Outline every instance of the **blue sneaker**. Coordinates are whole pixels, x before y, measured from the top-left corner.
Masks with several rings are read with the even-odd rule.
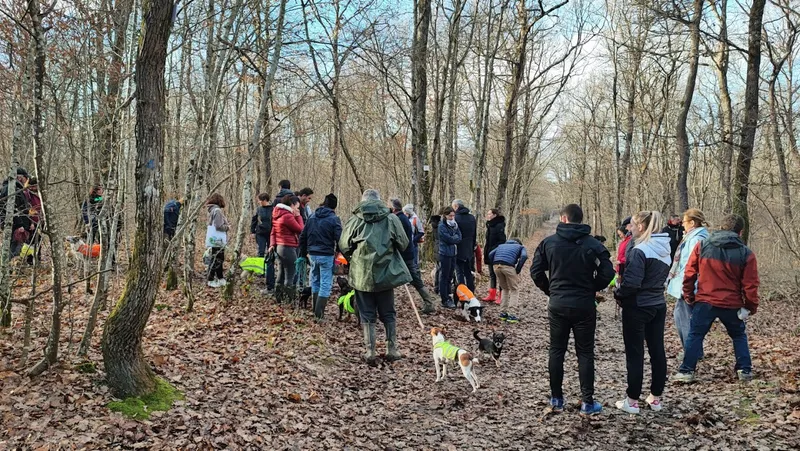
[[[509,314],[506,312],[502,312],[499,316],[500,320],[503,321],[507,321]]]
[[[506,322],[511,323],[517,323],[519,322],[519,318],[513,315],[509,314],[508,314],[505,319]]]
[[[595,401],[591,405],[585,402],[582,402],[581,407],[580,414],[585,416],[594,415],[599,415],[602,411],[602,406],[599,402]]]
[[[550,406],[552,411],[557,413],[562,412],[564,407],[565,401],[563,397],[559,398],[551,397],[550,402]]]

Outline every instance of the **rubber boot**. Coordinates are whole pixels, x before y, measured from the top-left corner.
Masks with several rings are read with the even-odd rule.
[[[497,305],[501,305],[502,303],[503,290],[498,290],[497,293],[497,298],[495,301],[495,302]]]
[[[429,292],[423,287],[420,291],[420,294],[422,298],[423,307],[422,312],[424,314],[430,314],[435,313],[436,310],[433,302],[433,298]]]
[[[487,297],[483,298],[482,301],[487,302],[496,302],[497,290],[496,288],[490,288]]]
[[[364,356],[366,363],[370,365],[374,365],[377,357],[376,349],[375,323],[363,323],[362,325],[364,337],[364,342],[366,349]]]
[[[283,304],[285,296],[285,286],[283,285],[276,285],[275,288],[274,292],[275,298],[277,304]]]
[[[312,312],[316,312],[316,307],[318,300],[318,293],[312,293],[311,302],[312,300],[312,307],[311,305]]]
[[[314,309],[314,316],[318,322],[322,321],[324,317],[324,313],[329,297],[319,297],[316,298]]]
[[[386,331],[386,344],[387,348],[386,353],[386,360],[390,362],[399,360],[403,358],[397,348],[396,326],[396,322],[389,323],[383,323]]]
[[[297,286],[287,286],[285,293],[285,302],[291,305],[296,308],[298,307]]]

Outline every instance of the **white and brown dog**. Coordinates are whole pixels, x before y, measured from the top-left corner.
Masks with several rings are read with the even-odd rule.
[[[446,341],[443,330],[439,328],[432,328],[430,332],[432,337],[433,351],[433,357],[437,375],[436,382],[440,381],[447,376],[447,360],[457,361],[465,377],[471,385],[473,394],[480,386],[473,367],[473,363],[478,363],[478,359],[472,357],[471,353],[463,349],[457,347]]]

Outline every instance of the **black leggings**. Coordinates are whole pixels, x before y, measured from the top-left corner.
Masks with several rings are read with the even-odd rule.
[[[490,264],[488,265],[489,269],[490,283],[490,288],[492,289],[496,289],[497,287],[497,281],[496,274],[494,269],[494,265]]]
[[[211,281],[224,278],[223,270],[224,258],[225,260],[224,252],[224,248],[212,248],[211,255],[212,253],[212,262],[210,266],[208,275],[207,279]]]
[[[664,390],[667,374],[667,363],[664,345],[664,334],[666,311],[666,303],[658,306],[642,307],[627,307],[622,309],[622,316],[623,336],[625,348],[627,372],[627,396],[632,399],[639,399],[643,386],[644,343],[646,342],[650,358],[652,377],[650,392],[655,396],[661,396]]]

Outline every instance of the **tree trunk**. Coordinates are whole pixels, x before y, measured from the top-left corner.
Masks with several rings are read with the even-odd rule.
[[[517,8],[517,15],[519,30],[519,34],[514,55],[511,74],[512,80],[507,93],[505,113],[505,137],[503,161],[499,178],[495,204],[495,208],[502,209],[505,200],[513,154],[514,135],[516,127],[517,107],[519,92],[524,71],[528,33],[530,28],[528,24],[528,12],[524,0],[519,0]]]
[[[429,218],[432,213],[433,207],[431,196],[430,172],[428,165],[427,126],[426,116],[427,98],[427,67],[428,45],[428,33],[431,20],[431,0],[415,0],[415,23],[411,57],[412,69],[412,148],[419,182],[415,185],[416,197],[420,203],[420,210],[424,218]]]
[[[699,63],[700,27],[704,0],[693,0],[693,16],[689,26],[690,35],[689,64],[689,69],[681,107],[676,126],[676,142],[680,159],[680,163],[677,184],[681,212],[689,209],[689,199],[687,182],[691,153],[691,149],[686,128],[688,115],[691,107],[696,81]]]
[[[715,2],[711,2],[712,9],[715,13],[720,23],[720,27],[717,46],[717,50],[712,58],[720,94],[720,102],[719,109],[722,131],[722,151],[720,167],[721,173],[720,183],[724,193],[724,210],[729,213],[732,208],[731,169],[734,151],[733,138],[733,113],[732,102],[728,85],[728,73],[730,48],[728,43],[727,22],[727,0],[721,0],[717,11]]]
[[[739,154],[737,159],[734,186],[735,195],[733,208],[733,212],[743,217],[745,221],[745,226],[742,237],[746,243],[748,239],[750,226],[748,208],[749,182],[753,151],[758,119],[759,99],[759,70],[761,55],[761,33],[762,21],[766,0],[754,0],[750,10],[748,33],[748,51],[744,114],[740,137]]]
[[[45,32],[42,22],[42,16],[38,0],[28,0],[28,13],[32,21],[33,40],[35,44],[34,75],[34,103],[32,127],[35,170],[39,185],[39,193],[42,203],[41,220],[45,225],[45,230],[50,240],[52,252],[52,282],[53,302],[51,318],[51,326],[43,359],[28,372],[31,377],[39,375],[52,365],[57,362],[61,322],[60,314],[63,307],[62,282],[62,273],[64,264],[63,238],[60,232],[60,225],[52,213],[52,207],[49,201],[50,187],[48,183],[48,171],[44,171],[44,162],[42,138],[42,121],[43,89],[45,74]]]
[[[144,357],[141,344],[143,332],[151,313],[162,270],[160,255],[163,247],[163,219],[160,196],[163,185],[163,176],[165,108],[165,87],[164,78],[168,40],[172,23],[173,0],[144,0],[141,48],[136,63],[135,77],[136,87],[136,138],[137,150],[135,175],[136,191],[136,235],[131,263],[122,297],[107,321],[104,330],[102,349],[108,384],[114,396],[121,398],[152,393],[156,377]]]

